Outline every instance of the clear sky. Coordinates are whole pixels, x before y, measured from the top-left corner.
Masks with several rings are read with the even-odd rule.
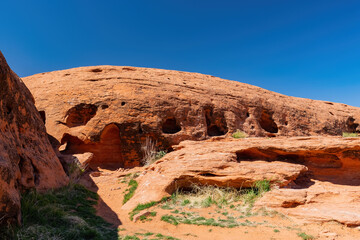
[[[91,65],[118,65],[159,68],[203,73],[251,84],[284,94],[293,96],[340,102],[360,107],[360,1],[320,0],[249,0],[245,1],[216,0],[142,0],[96,0],[2,0],[1,7],[0,49],[15,72],[22,77],[37,73]]]

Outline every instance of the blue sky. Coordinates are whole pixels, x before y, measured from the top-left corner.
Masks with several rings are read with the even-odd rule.
[[[360,41],[360,1],[306,0],[253,0],[249,1],[177,0],[139,0],[104,0],[100,1],[84,0],[33,0],[1,1],[1,15],[0,48],[14,71],[23,77],[37,73],[82,66],[99,65],[121,65],[160,68],[202,73],[251,84],[284,94],[293,96],[340,102],[360,107]]]

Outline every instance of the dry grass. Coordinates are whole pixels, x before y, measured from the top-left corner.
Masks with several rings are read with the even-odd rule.
[[[173,204],[180,204],[183,206],[193,207],[195,208],[204,207],[208,207],[214,204],[221,205],[225,205],[240,201],[241,199],[241,191],[234,188],[220,188],[216,186],[206,186],[192,185],[191,191],[182,191],[178,190],[174,193],[173,198]]]
[[[150,137],[147,137],[141,148],[143,153],[142,165],[146,166],[150,165],[156,161],[162,158],[167,153],[164,151],[159,151],[156,146],[157,144],[157,142],[152,140]]]
[[[257,198],[261,197],[264,193],[270,190],[270,182],[267,180],[263,180],[261,181],[257,181],[252,188],[248,189],[224,188],[216,186],[206,185],[192,185],[190,191],[183,191],[178,189],[172,196],[172,201],[167,202],[165,208],[170,209],[176,208],[178,206],[185,206],[191,208],[200,208],[209,207],[212,205],[216,205],[220,207],[232,205],[236,203],[242,203],[241,206],[251,209],[253,205]]]

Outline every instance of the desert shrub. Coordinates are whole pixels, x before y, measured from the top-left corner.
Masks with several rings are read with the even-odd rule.
[[[21,203],[22,221],[22,226],[14,229],[3,229],[1,233],[1,239],[14,239],[18,240],[29,239],[45,240],[52,239],[117,239],[117,231],[101,218],[97,215],[94,207],[97,203],[98,198],[97,194],[88,190],[84,187],[80,185],[71,184],[67,186],[56,190],[49,191],[45,193],[39,193],[33,190],[22,195]]]
[[[358,133],[353,133],[343,132],[342,135],[344,137],[359,137]]]
[[[237,128],[236,133],[235,131],[232,135],[233,138],[238,138],[236,139],[242,138],[246,138],[248,135],[244,132],[238,129]]]

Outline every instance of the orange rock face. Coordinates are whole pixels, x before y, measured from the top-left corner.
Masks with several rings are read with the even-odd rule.
[[[38,109],[45,112],[47,129],[57,140],[66,145],[63,153],[74,154],[92,152],[94,156],[90,163],[94,166],[119,168],[139,166],[143,155],[141,147],[148,136],[157,141],[158,150],[171,150],[171,146],[185,140],[204,140],[210,137],[230,135],[238,129],[244,131],[250,136],[262,137],[320,135],[340,135],[344,132],[354,132],[359,130],[360,109],[342,104],[290,97],[279,94],[246,84],[222,79],[202,74],[144,68],[105,66],[85,67],[39,74],[23,79],[34,95]],[[333,163],[318,161],[318,164],[337,164],[336,158]],[[326,155],[314,157],[326,159]]]
[[[45,128],[40,115],[34,105],[34,100],[31,94],[22,81],[9,67],[0,51],[0,224],[6,224],[20,221],[20,198],[19,191],[32,188],[40,190],[59,187],[67,183],[68,179],[54,151],[49,143]]]
[[[252,187],[256,181],[267,179],[272,183],[275,190],[268,193],[257,203],[257,207],[268,207],[310,220],[329,221],[333,220],[350,225],[360,225],[360,164],[360,138],[327,137],[280,137],[279,138],[217,139],[196,142],[192,141],[185,141],[175,147],[175,150],[146,168],[137,179],[139,184],[134,196],[121,208],[125,210],[132,210],[137,204],[160,200],[164,197],[169,196],[178,188],[189,188],[192,184],[209,185],[243,188]],[[286,188],[276,190],[276,186]]]

